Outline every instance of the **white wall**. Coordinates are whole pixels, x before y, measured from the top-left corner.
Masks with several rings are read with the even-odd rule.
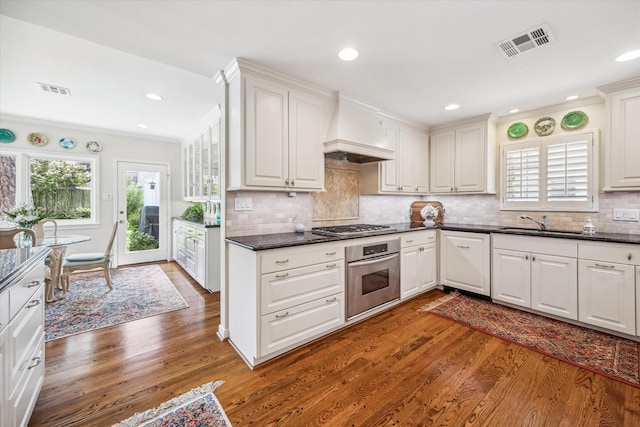
[[[8,144],[0,144],[0,152],[9,149],[27,150],[42,153],[70,154],[77,155],[91,154],[86,150],[85,145],[87,141],[98,141],[104,149],[96,155],[99,160],[98,202],[100,223],[97,227],[83,228],[68,227],[61,231],[66,234],[83,234],[93,236],[90,242],[69,246],[67,253],[102,251],[105,247],[114,221],[116,189],[114,170],[116,160],[157,162],[169,165],[170,205],[171,216],[180,216],[189,204],[181,201],[181,146],[179,142],[168,142],[110,133],[106,131],[77,128],[71,125],[51,123],[44,123],[31,119],[14,118],[10,120],[3,117],[0,121],[0,128],[10,129],[16,136],[16,141]],[[33,132],[43,133],[49,140],[48,145],[36,148],[27,141],[27,135]],[[75,149],[67,150],[59,146],[58,141],[62,137],[72,138],[76,143]],[[113,194],[114,201],[103,201],[101,196],[104,192]]]

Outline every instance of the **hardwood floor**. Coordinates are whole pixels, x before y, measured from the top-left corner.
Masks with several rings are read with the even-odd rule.
[[[281,357],[251,371],[227,342],[220,342],[215,333],[219,323],[219,295],[206,293],[174,263],[160,263],[162,267],[191,307],[186,309],[53,341],[46,343],[46,378],[29,426],[109,426],[138,412],[148,409],[209,381],[222,380],[226,381],[215,393],[234,426],[295,426],[312,425],[345,426],[448,426],[472,425],[503,426],[640,426],[640,390],[426,313],[416,312],[419,307],[443,294],[439,291],[434,291]]]

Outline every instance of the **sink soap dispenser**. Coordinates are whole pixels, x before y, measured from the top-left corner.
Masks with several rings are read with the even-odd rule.
[[[595,235],[596,232],[595,227],[592,222],[591,218],[587,218],[585,223],[583,227],[583,234],[591,236]]]

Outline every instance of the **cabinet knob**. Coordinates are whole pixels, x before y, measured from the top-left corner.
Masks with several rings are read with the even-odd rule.
[[[629,253],[628,256],[628,260],[631,260],[632,258],[632,253]]]
[[[525,260],[529,260],[529,255],[525,255]]]

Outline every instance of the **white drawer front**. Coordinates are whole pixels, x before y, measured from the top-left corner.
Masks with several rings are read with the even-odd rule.
[[[426,230],[424,231],[408,232],[401,234],[401,246],[402,248],[411,246],[428,244],[436,242],[436,230]]]
[[[337,260],[318,265],[266,274],[261,277],[261,314],[263,315],[304,303],[344,291],[344,260]]]
[[[17,284],[11,287],[9,291],[10,313],[10,318],[13,318],[18,312],[37,291],[43,287],[44,271],[44,263],[37,265]]]
[[[578,240],[566,239],[560,239],[545,237],[537,237],[514,235],[507,235],[495,233],[492,236],[492,247],[496,248],[543,254],[570,257],[576,258],[578,250]]]
[[[344,293],[339,293],[281,311],[266,315],[261,317],[261,338],[260,353],[261,357],[293,345],[299,345],[345,323]]]
[[[9,364],[11,368],[10,377],[10,388],[11,394],[21,379],[27,373],[31,364],[31,356],[34,352],[37,345],[42,343],[44,332],[44,293],[41,287],[40,292],[32,297],[25,306],[11,322],[9,328],[10,349],[9,360]]]
[[[640,245],[601,243],[597,243],[579,243],[579,258],[584,259],[597,260],[622,264],[636,265],[640,265]]]
[[[29,359],[30,362],[23,380],[10,398],[9,405],[9,425],[13,426],[26,427],[28,423],[34,408],[41,388],[44,381],[44,338],[36,348],[36,350]]]
[[[344,248],[339,245],[323,245],[320,247],[313,245],[315,247],[310,247],[288,248],[284,250],[269,251],[261,256],[261,273],[264,274],[289,269],[323,263],[330,261],[339,260],[344,258]]]

